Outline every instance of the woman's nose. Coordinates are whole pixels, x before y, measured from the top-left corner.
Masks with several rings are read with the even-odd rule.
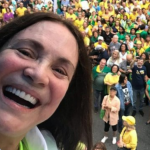
[[[38,65],[35,67],[36,66],[32,67],[33,66],[25,68],[23,73],[26,78],[27,78],[30,83],[31,81],[31,83],[41,87],[46,87],[44,86],[48,85],[49,81],[48,72],[49,72],[47,68],[48,67],[46,67],[42,65]]]

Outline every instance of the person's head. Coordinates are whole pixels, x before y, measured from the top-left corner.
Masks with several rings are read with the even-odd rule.
[[[140,31],[136,31],[136,37],[138,38],[142,37],[140,35]]]
[[[87,140],[88,147],[91,148],[91,117],[86,118],[91,114],[90,90],[91,92],[90,84],[91,72],[89,68],[90,63],[86,54],[86,50],[82,36],[78,29],[69,22],[52,13],[35,13],[23,16],[16,19],[3,27],[0,31],[1,38],[0,43],[1,47],[0,60],[1,69],[0,82],[1,91],[0,98],[0,134],[11,137],[11,138],[22,137],[32,128],[41,123],[40,127],[46,128],[50,130],[58,143],[61,142],[65,149],[74,149],[81,138],[84,135]],[[68,137],[65,130],[70,134],[72,139],[67,140],[67,143],[63,140]],[[84,94],[84,96],[80,93],[81,90]],[[87,103],[88,98],[89,102]]]
[[[110,31],[110,27],[108,25],[105,29],[105,32],[109,33]]]
[[[121,23],[117,20],[115,24],[117,26],[121,25],[119,24]]]
[[[128,19],[127,15],[123,15],[123,20],[127,20]]]
[[[112,39],[113,44],[114,43],[117,43],[118,41],[118,36],[116,35],[114,35]]]
[[[130,35],[127,34],[125,37],[126,41],[130,41]]]
[[[127,44],[123,43],[122,43],[120,47],[120,50],[118,51],[124,52],[128,50]]]
[[[119,57],[119,51],[117,50],[113,50],[112,55],[113,60],[114,59],[118,59]]]
[[[121,25],[119,28],[119,32],[123,34],[124,34],[125,30]]]
[[[8,6],[8,8],[6,8],[6,12],[8,13],[12,11],[11,10]]]
[[[112,86],[110,89],[110,94],[109,92],[110,97],[112,97],[116,96],[117,92],[117,90],[115,86]]]
[[[91,150],[106,150],[106,148],[105,144],[101,142],[97,142],[93,147],[93,149]]]
[[[96,30],[93,34],[93,35],[96,39],[98,36],[98,32]]]
[[[132,128],[133,127],[134,128],[136,121],[134,117],[132,116],[122,116],[123,124],[124,126],[128,128]]]
[[[133,14],[136,14],[137,10],[137,8],[134,8],[133,10]]]
[[[139,50],[142,46],[142,42],[141,41],[137,41],[136,46]]]
[[[114,17],[112,16],[109,17],[109,22],[114,22]]]
[[[71,6],[69,9],[69,13],[72,14],[73,14],[73,8]]]
[[[99,36],[98,39],[98,43],[101,45],[104,40],[105,39],[101,36]]]
[[[144,61],[149,60],[148,53],[144,52],[141,54],[141,57]]]
[[[136,30],[134,29],[136,28],[132,28],[130,31],[131,34],[134,35],[135,35]]]
[[[103,58],[101,59],[99,64],[101,69],[103,69],[105,67],[106,63],[106,59]]]
[[[133,59],[133,55],[131,54],[127,54],[126,59],[128,63],[131,63]]]
[[[150,35],[147,35],[146,38],[145,42],[146,41],[148,44],[150,41]]]
[[[142,67],[142,66],[144,62],[145,61],[141,58],[140,58],[138,59],[137,60],[137,65],[138,67]]]
[[[126,85],[128,80],[126,75],[125,74],[121,74],[119,78],[119,84],[125,84]]]
[[[20,3],[20,8],[24,7],[23,6],[23,3],[21,1]]]
[[[115,64],[113,66],[112,64],[111,71],[113,73],[118,73],[119,69],[119,66]]]

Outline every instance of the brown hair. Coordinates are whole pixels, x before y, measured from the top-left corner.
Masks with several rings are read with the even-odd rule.
[[[4,26],[0,31],[0,44],[1,48],[17,33],[22,30],[38,22],[44,21],[48,21],[53,22],[64,25],[71,33],[75,38],[77,42],[78,46],[78,52],[79,58],[77,67],[72,80],[70,84],[67,92],[61,103],[58,108],[52,116],[46,121],[39,125],[39,129],[45,129],[50,131],[54,137],[58,145],[60,144],[66,150],[75,150],[76,147],[79,141],[86,143],[88,150],[91,150],[92,146],[92,132],[91,105],[92,107],[91,100],[91,74],[90,63],[88,57],[86,53],[86,48],[81,34],[76,27],[74,27],[71,23],[66,20],[61,19],[60,17],[55,14],[51,13],[37,12],[39,13],[28,14],[24,16],[15,19],[11,22]]]
[[[97,142],[94,146],[92,150],[95,150],[96,148],[102,150],[107,150],[105,144],[101,142]]]

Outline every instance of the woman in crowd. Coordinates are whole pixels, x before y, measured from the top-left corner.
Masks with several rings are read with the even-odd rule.
[[[110,15],[109,20],[107,24],[109,27],[113,27],[115,24],[114,18],[115,17],[111,16]]]
[[[106,110],[105,111],[105,114],[103,119],[105,123],[104,132],[105,132],[104,135],[103,139],[101,141],[102,143],[106,143],[105,142],[108,138],[108,132],[111,124],[113,131],[113,137],[112,144],[116,144],[116,139],[117,139],[116,135],[117,127],[118,119],[119,119],[118,115],[120,108],[120,102],[117,96],[116,97],[117,89],[115,87],[111,87],[110,92],[110,94],[104,97],[102,105],[102,109]]]
[[[143,47],[146,52],[147,48],[148,50],[150,46],[150,35],[148,35],[147,34],[146,39],[144,43]]]
[[[119,65],[122,61],[122,59],[120,57],[119,51],[117,50],[113,50],[112,55],[108,60],[107,62],[107,66],[110,67],[114,64],[118,65],[119,67]]]
[[[126,32],[125,34],[125,30],[121,25],[119,28],[119,32],[117,33],[118,37],[118,42],[123,43],[125,40]]]
[[[149,105],[150,103],[150,79],[148,79],[146,86],[145,92],[147,97],[149,101]],[[149,118],[147,122],[146,121],[146,125],[150,125],[150,110],[149,113]]]
[[[134,39],[134,45],[136,48],[137,42],[137,41],[141,41],[139,42],[144,43],[144,39],[140,36],[140,31],[136,31],[136,37]]]
[[[75,150],[80,141],[86,143],[87,149],[91,150],[92,146],[91,114],[91,81],[91,71],[89,68],[90,64],[86,54],[86,50],[81,33],[69,22],[52,13],[40,13],[42,12],[26,15],[18,18],[3,27],[0,31],[0,44],[1,48],[0,59],[1,70],[0,81],[1,92],[0,93],[0,147],[3,150],[9,149],[14,150],[22,149],[33,150],[57,150],[57,145],[66,150]],[[39,124],[40,131],[36,126]]]
[[[115,26],[112,27],[112,33],[115,34],[119,31],[120,23],[121,22],[117,21],[115,22]]]
[[[91,150],[107,150],[105,144],[101,142],[97,142],[93,147],[93,149]]]
[[[104,82],[107,86],[107,92],[109,93],[110,92],[110,88],[116,84],[118,83],[120,74],[119,70],[119,66],[114,64],[111,68],[111,72],[106,75],[104,79]]]
[[[120,101],[120,108],[119,115],[118,130],[120,133],[122,130],[122,116],[128,116],[130,114],[131,108],[133,104],[133,95],[132,86],[130,82],[128,80],[126,75],[125,74],[121,74],[119,78],[119,82],[116,86],[117,91],[117,95]]]
[[[120,139],[117,144],[118,145],[118,149],[116,150],[136,150],[137,144],[137,133],[135,127],[135,118],[131,116],[123,116],[122,118],[124,127],[120,135]]]
[[[3,21],[6,23],[10,22],[14,17],[14,16],[9,7],[7,9],[6,7],[6,12],[3,17]]]
[[[149,58],[148,53],[144,52],[143,52],[140,57],[143,59],[144,63],[149,60]]]
[[[129,50],[132,49],[134,44],[133,41],[131,41],[130,35],[126,35],[125,38],[126,41],[125,42],[127,45],[127,47]]]
[[[123,43],[122,43],[120,47],[120,51],[119,49],[120,53],[119,51],[120,55],[120,59],[121,59],[123,60],[121,61],[126,60],[127,52],[128,49],[127,44]]]
[[[136,36],[136,32],[135,28],[132,28],[130,31],[130,40],[133,41]]]

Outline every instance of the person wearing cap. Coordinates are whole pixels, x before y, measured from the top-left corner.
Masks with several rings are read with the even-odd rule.
[[[99,107],[102,102],[103,96],[104,98],[105,91],[104,91],[106,88],[104,84],[104,78],[106,74],[106,73],[110,72],[110,68],[106,66],[106,59],[102,58],[97,66],[93,67],[92,71],[93,83],[93,87],[94,103],[94,109],[95,113],[97,113],[99,109]],[[99,97],[101,94],[101,99],[99,103]]]
[[[138,140],[137,137],[137,133],[135,127],[135,122],[136,122],[134,117],[130,116],[123,116],[122,118],[124,127],[120,135],[120,139],[117,144],[118,145],[118,149],[116,150],[136,150]]]
[[[144,39],[140,36],[141,31],[137,30],[139,31],[136,31],[136,37],[134,39],[134,47],[136,47],[136,45],[137,41],[141,41],[141,43],[144,43]]]
[[[113,137],[112,144],[116,144],[116,142],[117,136],[116,138],[117,124],[119,119],[119,115],[118,115],[120,108],[120,101],[118,97],[116,96],[117,92],[116,86],[115,88],[114,86],[110,88],[110,93],[104,97],[102,105],[102,109],[106,110],[105,111],[105,114],[103,118],[104,124],[104,136],[102,140],[100,141],[103,143],[105,143],[108,138],[108,132],[111,125],[112,127],[113,133]]]
[[[96,48],[97,45],[101,45],[103,47],[101,48],[108,49],[108,47],[106,43],[105,44],[103,36],[99,36],[98,39],[98,43],[97,41],[94,45]]]

